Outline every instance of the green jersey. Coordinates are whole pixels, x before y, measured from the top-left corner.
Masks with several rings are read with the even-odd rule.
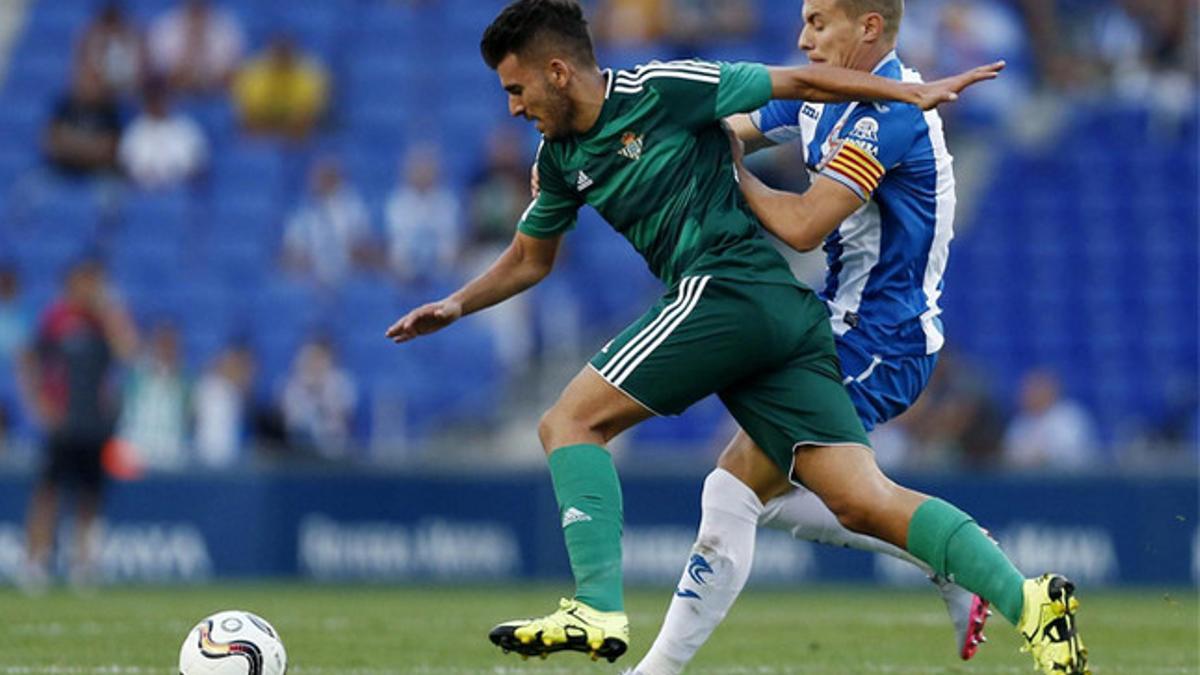
[[[574,227],[579,207],[589,203],[643,256],[654,275],[670,288],[686,275],[705,275],[741,281],[798,284],[782,257],[762,235],[759,224],[738,190],[728,139],[719,123],[724,116],[758,109],[770,101],[772,88],[767,68],[758,64],[713,63],[689,60],[644,65],[630,71],[606,72],[606,97],[598,119],[588,132],[560,140],[545,140],[538,151],[539,195],[522,216],[519,231],[538,238],[554,237]]]

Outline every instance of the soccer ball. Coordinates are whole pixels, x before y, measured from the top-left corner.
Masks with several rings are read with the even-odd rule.
[[[282,675],[286,674],[287,658],[283,644],[276,630],[265,620],[249,612],[233,610],[219,612],[202,620],[190,631],[180,650],[179,663],[179,675]]]

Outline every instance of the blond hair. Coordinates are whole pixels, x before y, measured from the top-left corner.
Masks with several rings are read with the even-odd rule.
[[[884,27],[883,34],[885,38],[894,40],[897,36],[904,9],[904,0],[838,0],[839,5],[850,18],[857,18],[869,13],[877,13],[881,15],[884,21]]]

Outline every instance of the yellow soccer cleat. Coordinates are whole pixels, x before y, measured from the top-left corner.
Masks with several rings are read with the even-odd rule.
[[[1039,578],[1026,580],[1023,587],[1024,606],[1018,628],[1027,643],[1021,650],[1030,652],[1034,659],[1036,668],[1045,675],[1092,675],[1087,665],[1087,650],[1078,634],[1075,615],[1080,602],[1074,597],[1075,585],[1064,577],[1047,573]]]
[[[628,620],[625,612],[600,612],[576,600],[562,599],[556,612],[541,618],[509,621],[496,626],[489,632],[489,639],[506,653],[515,652],[523,657],[536,656],[544,658],[551,653],[567,650],[588,653],[594,661],[604,657],[611,663],[627,651],[629,642]]]

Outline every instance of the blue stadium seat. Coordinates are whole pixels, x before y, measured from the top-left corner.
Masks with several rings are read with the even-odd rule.
[[[285,187],[285,170],[282,152],[276,145],[263,141],[251,141],[243,139],[236,144],[232,144],[223,152],[214,158],[212,169],[212,178],[213,190],[234,193],[251,190],[270,196],[279,196]]]
[[[287,214],[281,206],[279,199],[270,194],[248,190],[218,191],[213,194],[207,215],[197,221],[197,228],[211,238],[245,238],[268,241],[279,239]]]
[[[122,214],[124,227],[151,237],[162,231],[173,234],[186,232],[194,225],[193,195],[185,187],[162,191],[141,191],[135,190],[128,193],[123,204]]]

